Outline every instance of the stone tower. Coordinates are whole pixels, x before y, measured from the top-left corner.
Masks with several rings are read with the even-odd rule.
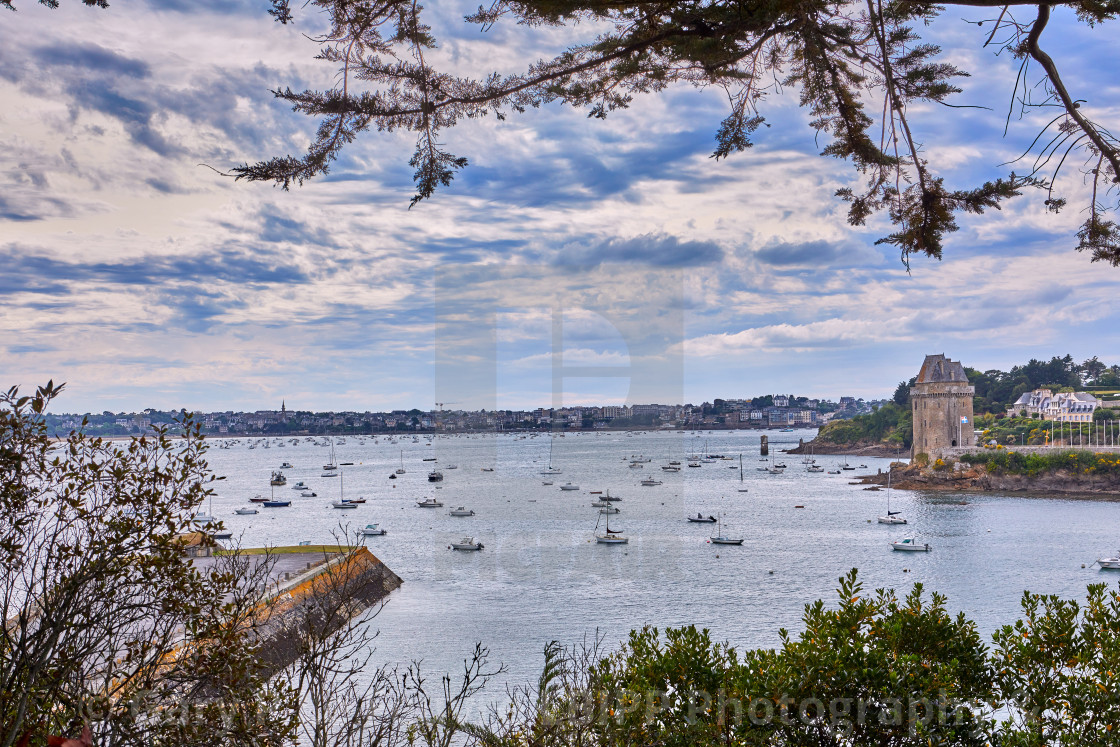
[[[959,447],[971,447],[975,445],[973,417],[973,405],[974,387],[970,386],[962,364],[951,360],[941,354],[926,356],[914,386],[910,390],[913,420],[913,435],[912,456],[925,452],[934,458],[944,449]]]

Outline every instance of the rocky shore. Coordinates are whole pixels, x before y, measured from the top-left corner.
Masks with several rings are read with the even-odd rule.
[[[939,467],[910,464],[904,466],[896,463],[890,478],[891,487],[896,489],[948,492],[1016,492],[1042,494],[1075,494],[1110,496],[1120,500],[1120,476],[1105,474],[1085,474],[1076,470],[1062,469],[1033,475],[997,473],[990,472],[983,466],[975,466],[963,463],[952,463]],[[887,472],[879,474],[859,476],[862,484],[883,486],[887,484]]]

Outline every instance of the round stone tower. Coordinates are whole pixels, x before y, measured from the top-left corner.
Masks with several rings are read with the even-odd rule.
[[[959,447],[971,447],[975,445],[973,417],[973,405],[974,387],[970,386],[962,364],[939,354],[926,356],[914,386],[910,390],[913,420],[913,434],[912,457],[923,452],[936,459],[944,450]]]

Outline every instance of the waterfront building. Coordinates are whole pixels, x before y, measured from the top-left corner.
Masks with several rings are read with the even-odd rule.
[[[916,380],[915,386],[910,389],[913,420],[913,436],[912,455],[924,453],[933,457],[946,448],[971,447],[975,445],[973,418],[973,398],[975,390],[969,383],[962,364],[946,358],[944,354],[926,356]]]
[[[1037,389],[1023,394],[1012,404],[1008,406],[1008,415],[1032,416],[1036,414],[1043,419],[1059,422],[1092,422],[1093,414],[1100,402],[1096,397],[1086,392],[1053,392],[1049,389]]]

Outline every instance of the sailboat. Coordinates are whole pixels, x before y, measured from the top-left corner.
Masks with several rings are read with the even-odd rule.
[[[562,471],[552,465],[552,458],[554,439],[550,435],[550,445],[548,467],[539,473],[543,475],[552,475],[561,474]]]
[[[609,525],[609,514],[600,514],[600,518],[606,517],[604,534],[595,534],[597,544],[604,544],[615,545],[624,544],[628,544],[628,539],[620,534],[616,531],[612,531]],[[596,524],[596,530],[598,527],[598,520]]]
[[[899,511],[890,511],[890,489],[891,473],[888,469],[887,494],[887,511],[886,515],[878,517],[878,523],[891,525],[908,524],[907,520],[903,517]]]
[[[407,473],[403,465],[403,448],[400,452],[401,458],[401,465],[395,472],[395,474],[399,475]]]
[[[748,489],[743,485],[744,481],[744,473],[743,464],[742,453],[740,453],[739,458],[739,462],[740,480],[741,486],[737,491],[743,493],[748,492]]]
[[[329,463],[323,466],[324,471],[321,476],[324,477],[334,477],[338,475],[338,465],[336,460],[334,440],[332,438],[330,442],[330,450],[331,450]]]
[[[710,537],[710,542],[713,544],[724,545],[742,545],[745,539],[741,538],[733,538],[725,536],[722,532],[722,514],[717,519],[717,536]]]
[[[332,502],[332,507],[336,509],[357,509],[357,503],[348,501],[344,498],[343,487],[343,482],[341,473],[339,473],[340,483],[339,481],[340,489],[340,493],[339,500]]]

